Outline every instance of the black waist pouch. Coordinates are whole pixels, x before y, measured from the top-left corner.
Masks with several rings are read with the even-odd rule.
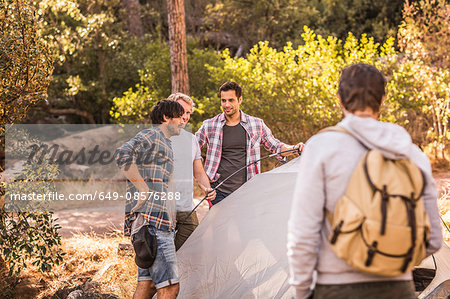
[[[137,233],[133,235],[131,239],[132,243],[135,253],[135,263],[141,268],[146,269],[150,268],[153,264],[156,257],[157,249],[157,240],[156,235],[153,235],[149,230],[147,225],[141,227]]]

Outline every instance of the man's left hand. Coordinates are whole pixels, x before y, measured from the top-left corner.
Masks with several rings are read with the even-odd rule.
[[[300,155],[303,150],[304,146],[304,143],[301,142],[293,146],[293,149],[296,149],[298,154]]]

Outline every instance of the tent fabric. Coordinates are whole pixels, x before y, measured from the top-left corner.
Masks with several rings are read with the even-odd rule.
[[[288,284],[289,275],[286,244],[287,240],[287,222],[292,200],[299,160],[298,158],[271,171],[256,176],[247,182],[223,201],[212,207],[199,226],[177,253],[178,264],[180,277],[180,292],[178,298],[294,298],[295,290]]]
[[[450,249],[445,242],[441,248],[434,256],[436,263],[436,274],[434,278],[424,291],[419,295],[419,299],[446,298],[450,297]],[[431,256],[429,256],[417,267],[420,268],[435,269],[435,265]]]

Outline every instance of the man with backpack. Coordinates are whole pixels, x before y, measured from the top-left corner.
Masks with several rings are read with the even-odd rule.
[[[424,258],[440,248],[442,239],[437,202],[437,192],[427,157],[412,142],[408,132],[398,125],[377,121],[379,110],[385,98],[385,78],[373,65],[355,64],[344,69],[339,80],[338,97],[345,118],[335,127],[329,128],[312,137],[306,144],[301,159],[288,227],[288,255],[291,275],[290,282],[296,289],[297,298],[308,298],[312,295],[313,272],[317,270],[317,278],[313,298],[415,298],[411,269]]]

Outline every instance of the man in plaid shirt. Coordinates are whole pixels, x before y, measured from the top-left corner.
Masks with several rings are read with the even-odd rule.
[[[212,186],[216,186],[229,176],[239,169],[259,159],[260,157],[260,146],[262,145],[269,151],[273,153],[286,151],[292,149],[303,149],[303,143],[299,143],[295,145],[288,145],[280,141],[273,136],[271,131],[264,123],[261,119],[243,113],[239,108],[242,101],[241,88],[236,82],[225,82],[219,89],[219,94],[221,101],[221,105],[224,112],[210,119],[204,121],[200,129],[195,133],[200,146],[201,147],[208,145],[205,166],[205,170],[212,183]],[[259,162],[249,166],[231,177],[218,188],[216,198],[210,203],[216,204],[222,200],[248,180],[260,172],[260,163]],[[294,152],[281,153],[280,156],[286,156]]]
[[[116,153],[117,164],[127,179],[127,202],[125,218],[125,235],[133,238],[140,229],[147,229],[150,235],[155,236],[157,240],[157,248],[155,260],[149,268],[138,268],[138,284],[133,298],[151,298],[156,292],[159,298],[176,298],[179,290],[179,284],[174,241],[174,233],[176,217],[176,195],[169,191],[169,181],[173,171],[173,153],[169,137],[180,134],[182,124],[182,117],[185,109],[176,101],[161,100],[153,109],[151,113],[152,124],[158,125],[142,131],[118,149]]]

